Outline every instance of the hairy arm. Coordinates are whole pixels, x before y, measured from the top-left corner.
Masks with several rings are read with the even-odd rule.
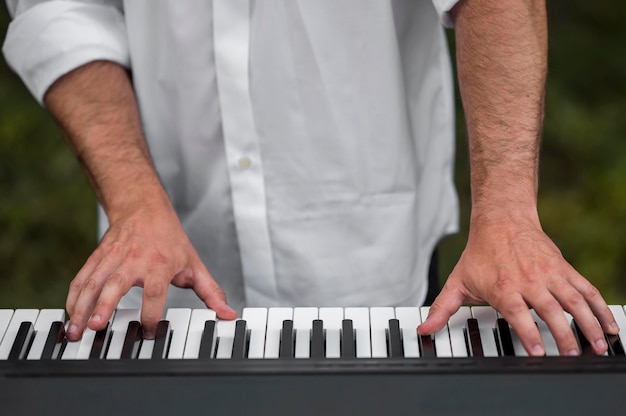
[[[226,305],[224,294],[205,268],[185,233],[154,169],[142,131],[134,93],[125,69],[111,62],[97,61],[85,65],[62,77],[53,84],[44,97],[45,104],[60,125],[70,146],[78,158],[109,219],[110,227],[97,248],[70,284],[66,307],[71,319],[67,337],[73,340],[78,339],[87,325],[94,330],[101,329],[109,319],[122,296],[133,286],[143,286],[142,321],[146,338],[152,337],[163,310],[169,284],[193,288],[201,299],[224,319],[233,319],[237,314]]]
[[[578,345],[563,313],[564,309],[572,314],[598,354],[604,353],[607,348],[602,329],[615,334],[618,329],[610,310],[596,289],[564,260],[559,250],[542,230],[537,211],[538,163],[543,114],[547,61],[547,30],[545,0],[462,0],[453,11],[456,37],[458,76],[468,127],[472,196],[472,208],[468,243],[458,263],[432,307],[429,318],[419,329],[420,333],[431,333],[441,328],[463,302],[489,303],[502,313],[519,335],[524,346],[530,355],[543,355],[544,345],[527,307],[533,307],[548,325],[555,338],[561,354],[573,355],[579,353]]]

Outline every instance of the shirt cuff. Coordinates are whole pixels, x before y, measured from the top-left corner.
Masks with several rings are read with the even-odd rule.
[[[461,0],[432,0],[435,8],[440,17],[441,20],[445,27],[452,28],[454,25],[450,15],[451,9]]]
[[[92,4],[83,4],[71,1],[56,1],[47,3],[41,3],[17,15],[9,26],[3,47],[3,53],[8,64],[21,78],[30,92],[42,105],[45,92],[58,78],[78,67],[95,60],[105,60],[115,62],[128,68],[130,64],[130,57],[123,14],[114,7]]]

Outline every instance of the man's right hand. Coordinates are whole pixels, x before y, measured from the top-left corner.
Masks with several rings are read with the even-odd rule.
[[[44,95],[44,102],[61,127],[70,146],[80,162],[99,200],[107,214],[110,227],[98,247],[71,283],[66,305],[70,318],[67,336],[70,340],[78,340],[87,326],[95,330],[103,328],[123,295],[134,285],[144,288],[141,316],[145,338],[153,337],[165,303],[169,284],[192,288],[205,303],[223,319],[236,319],[236,312],[227,306],[223,292],[208,272],[189,240],[158,178],[144,138],[133,89],[125,69],[112,62],[96,61],[82,66],[57,79]]]

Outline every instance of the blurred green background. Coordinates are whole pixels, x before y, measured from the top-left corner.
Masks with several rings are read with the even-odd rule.
[[[544,228],[561,249],[565,257],[602,292],[609,303],[626,304],[626,191],[626,24],[626,2],[622,0],[548,0],[550,34],[549,68],[544,137],[542,152],[539,208]],[[96,201],[76,161],[66,146],[53,121],[28,93],[20,81],[0,58],[0,308],[63,307],[68,283],[96,245]],[[445,239],[441,245],[441,276],[442,282],[452,269],[465,244],[469,206],[469,189],[466,138],[460,103],[457,99],[459,110],[456,178],[462,205],[462,228],[459,234]],[[9,18],[4,7],[0,5],[0,35],[3,40]]]

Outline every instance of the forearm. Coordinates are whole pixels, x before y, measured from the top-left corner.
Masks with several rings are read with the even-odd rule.
[[[472,194],[472,217],[492,213],[503,208],[536,218],[536,204],[538,180],[538,157],[543,116],[545,82],[547,62],[547,35],[545,5],[543,0],[464,0],[454,10],[459,85],[463,101],[468,128]]]
[[[79,160],[99,200],[104,207],[111,222],[126,215],[140,206],[169,204],[154,169],[143,135],[136,103],[131,85],[125,69],[111,62],[98,61],[87,64],[67,74],[54,83],[44,97],[45,103],[60,125],[69,144]]]

